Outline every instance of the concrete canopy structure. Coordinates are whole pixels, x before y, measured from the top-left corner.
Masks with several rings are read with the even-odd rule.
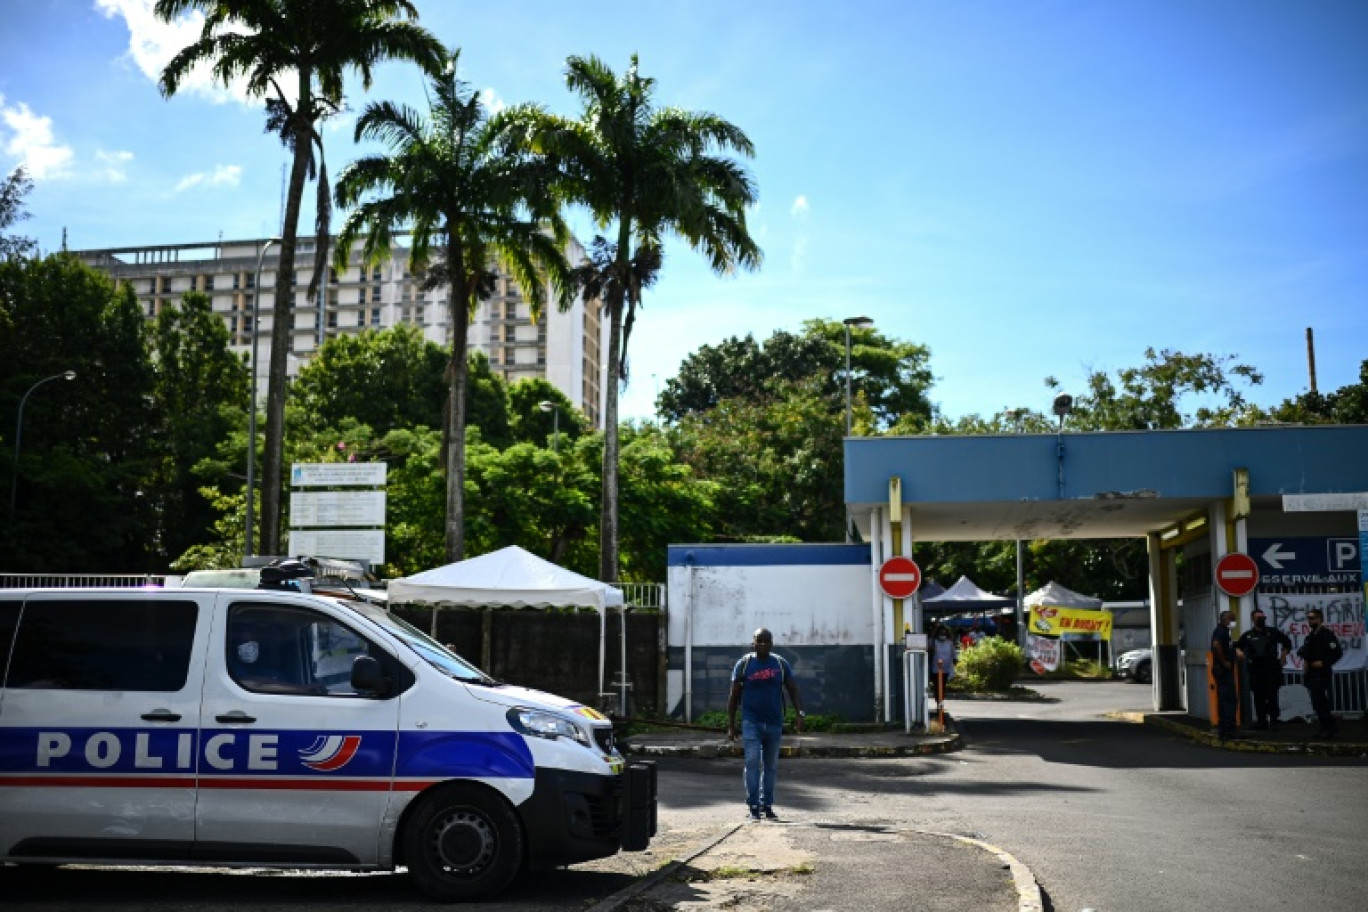
[[[1368,508],[1368,426],[1281,426],[1259,428],[1009,435],[848,438],[845,443],[845,497],[848,514],[871,547],[872,573],[891,555],[912,555],[915,541],[1000,541],[1046,539],[1146,538],[1149,555],[1149,585],[1155,661],[1155,704],[1158,709],[1182,709],[1184,680],[1189,711],[1205,716],[1204,642],[1221,607],[1247,618],[1256,595],[1232,599],[1212,584],[1216,560],[1230,552],[1247,550],[1250,537],[1356,535],[1352,504]],[[890,647],[903,630],[903,604],[886,599],[875,607],[875,644]],[[1337,505],[1320,512],[1285,510],[1285,497],[1327,496]],[[876,672],[876,696],[893,679],[883,670]],[[1177,577],[1177,554],[1184,555],[1184,581]]]
[[[1135,537],[1162,531],[1232,495],[1232,472],[1239,467],[1247,470],[1254,510],[1280,510],[1284,494],[1336,493],[1368,491],[1368,426],[1308,426],[1263,428],[1010,435],[849,438],[845,444],[845,500],[862,534],[869,538],[871,510],[888,505],[888,478],[900,475],[913,537],[928,541],[964,541]]]

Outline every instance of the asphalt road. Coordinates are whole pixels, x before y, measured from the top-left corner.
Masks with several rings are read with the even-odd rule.
[[[1349,912],[1363,909],[1364,844],[1368,834],[1368,759],[1335,759],[1219,751],[1148,726],[1104,718],[1111,711],[1149,711],[1149,688],[1126,682],[1065,682],[1038,686],[1057,703],[950,702],[968,745],[961,753],[896,760],[793,760],[781,765],[778,805],[794,823],[817,826],[907,827],[972,836],[1007,850],[1032,868],[1056,912],[1134,912],[1312,909]],[[710,820],[731,819],[742,813],[739,760],[662,762],[662,820],[675,827],[703,829]],[[863,908],[916,908],[893,904]]]
[[[1148,688],[1119,682],[1042,685],[1058,702],[1040,704],[951,701],[968,746],[956,754],[889,760],[789,760],[782,763],[776,805],[820,870],[849,870],[852,895],[880,889],[862,908],[917,908],[897,887],[895,863],[888,884],[870,885],[858,865],[839,865],[852,846],[832,834],[866,834],[860,851],[900,851],[896,842],[877,842],[882,831],[911,828],[967,835],[1002,847],[1030,866],[1058,912],[1162,912],[1166,910],[1363,909],[1362,889],[1368,821],[1368,760],[1223,752],[1142,725],[1103,719],[1107,711],[1148,709]],[[0,901],[7,910],[126,908],[212,912],[229,909],[382,910],[389,912],[433,908],[399,875],[303,875],[83,870],[30,871],[0,868]],[[735,824],[745,812],[739,759],[661,761],[661,834],[655,851],[526,878],[497,901],[465,906],[472,910],[581,910],[622,888],[679,851]],[[909,872],[945,862],[909,856]],[[809,908],[802,893],[777,907]]]
[[[1050,704],[996,704],[961,701],[951,705],[969,745],[936,779],[933,798],[926,805],[928,825],[974,830],[1031,866],[1059,912],[1147,910],[1362,910],[1365,839],[1368,835],[1368,761],[1220,751],[1146,726],[1098,719],[1106,710],[1149,709],[1149,688],[1124,682],[1059,684],[1039,688],[1063,699]]]

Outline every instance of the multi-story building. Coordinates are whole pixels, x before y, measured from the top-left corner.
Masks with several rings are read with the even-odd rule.
[[[248,352],[252,345],[252,310],[257,291],[259,320],[257,371],[259,394],[265,394],[270,353],[279,246],[264,239],[74,251],[82,261],[131,286],[150,320],[190,289],[205,293],[228,326],[234,351]],[[549,301],[535,323],[527,300],[511,276],[500,275],[493,293],[479,304],[470,327],[467,349],[485,352],[494,373],[510,383],[529,378],[544,377],[585,413],[594,427],[602,427],[602,357],[607,348],[597,302],[578,298],[565,312]],[[453,337],[448,303],[449,287],[423,292],[420,279],[409,272],[408,249],[396,246],[390,258],[380,266],[366,267],[358,252],[344,271],[331,268],[313,300],[308,297],[317,238],[303,237],[297,242],[294,274],[288,278],[296,290],[288,369],[292,377],[329,337],[410,323],[422,329],[425,338],[448,347]],[[573,240],[567,253],[573,265],[586,258],[583,248]]]

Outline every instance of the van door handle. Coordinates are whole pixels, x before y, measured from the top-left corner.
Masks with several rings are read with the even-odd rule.
[[[163,709],[157,709],[141,715],[141,719],[152,722],[179,722],[183,715]]]
[[[225,724],[248,724],[256,722],[256,718],[249,716],[240,710],[236,710],[232,712],[215,716],[217,722]]]

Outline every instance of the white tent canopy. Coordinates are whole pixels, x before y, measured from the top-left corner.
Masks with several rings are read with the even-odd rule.
[[[992,609],[1012,605],[1013,599],[995,595],[982,589],[966,576],[962,575],[953,586],[938,595],[922,600],[923,605],[929,610],[939,613],[950,613]]]
[[[573,572],[541,558],[517,546],[509,546],[498,551],[393,580],[388,585],[390,604],[415,603],[480,607],[507,606],[525,608],[578,606],[595,608],[600,615],[599,687],[603,686],[606,661],[606,609],[625,605],[621,589]]]
[[[1075,592],[1055,582],[1051,581],[1041,588],[1027,595],[1023,600],[1025,607],[1046,606],[1068,608],[1099,609],[1104,605],[1101,599]]]
[[[536,556],[517,546],[510,546],[494,552],[390,581],[388,588],[391,602],[471,606],[552,607],[593,607],[601,613],[607,608],[624,605],[624,596],[620,589],[573,572]]]

